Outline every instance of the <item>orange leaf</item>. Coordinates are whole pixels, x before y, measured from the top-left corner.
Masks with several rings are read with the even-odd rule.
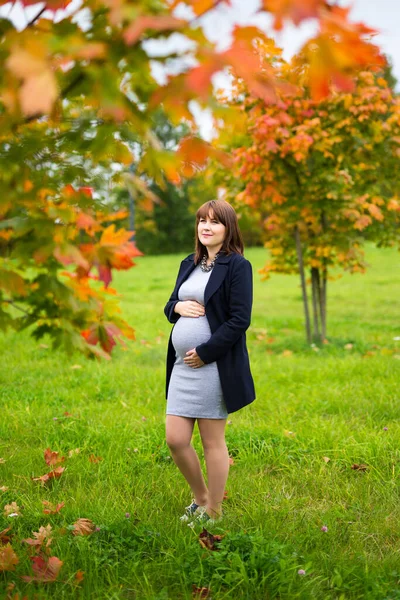
[[[10,544],[8,544],[1,548],[0,549],[0,572],[9,571],[15,571],[15,565],[18,564],[19,560],[12,547]]]
[[[144,32],[149,29],[157,31],[176,30],[186,26],[186,20],[178,19],[169,15],[163,15],[159,16],[153,15],[142,15],[144,16],[137,17],[125,31],[123,35],[125,41],[127,45],[131,45],[137,42]]]
[[[61,457],[59,456],[59,452],[53,451],[52,452],[50,448],[47,448],[44,452],[44,457],[45,461],[49,466],[53,466],[59,463],[64,462],[65,458],[66,457]]]
[[[271,13],[275,16],[274,27],[277,31],[282,29],[284,19],[290,19],[297,25],[305,19],[318,16],[319,9],[326,4],[325,0],[263,0],[264,9]]]
[[[65,506],[65,502],[57,503],[59,504],[55,505],[49,501],[43,500],[42,503],[47,508],[43,508],[43,513],[46,514],[54,514],[59,513],[61,509]]]
[[[92,453],[89,457],[89,460],[90,462],[95,464],[103,460],[103,458],[101,457],[97,457],[93,454]]]
[[[40,481],[42,485],[44,485],[49,481],[53,479],[61,477],[61,476],[65,469],[64,467],[58,467],[52,471],[47,473],[42,476],[34,478],[33,476],[32,480],[35,481]]]
[[[79,584],[83,581],[84,577],[84,571],[80,570],[79,569],[75,575],[75,583],[78,584]]]

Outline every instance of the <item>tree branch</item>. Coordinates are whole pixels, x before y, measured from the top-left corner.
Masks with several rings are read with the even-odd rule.
[[[45,5],[39,12],[31,21],[27,23],[27,27],[32,27],[34,24],[47,9],[47,4],[45,4]]]
[[[10,299],[4,299],[1,301],[9,304],[13,306],[17,309],[21,311],[27,315],[30,316],[32,315],[24,309],[14,303],[14,301]]]

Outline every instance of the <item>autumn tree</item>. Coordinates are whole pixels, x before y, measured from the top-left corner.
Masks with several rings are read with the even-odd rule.
[[[0,158],[2,163],[0,206],[0,329],[29,327],[36,338],[49,334],[55,344],[108,358],[117,339],[134,338],[134,329],[121,318],[115,292],[110,286],[113,269],[131,269],[139,252],[131,238],[133,233],[117,227],[124,213],[109,214],[100,204],[93,187],[96,168],[106,170],[119,163],[124,173],[115,172],[115,182],[125,181],[137,195],[137,202],[155,200],[143,179],[148,178],[160,185],[166,180],[176,184],[206,163],[209,153],[218,151],[196,137],[183,139],[176,151],[163,147],[154,132],[153,116],[160,104],[175,125],[183,119],[196,129],[189,106],[192,99],[212,109],[219,120],[230,115],[212,96],[212,75],[227,67],[244,80],[251,94],[273,104],[282,86],[273,68],[261,70],[254,49],[254,37],[268,38],[256,27],[235,27],[230,48],[218,52],[201,30],[200,16],[216,7],[223,0],[187,1],[188,18],[177,18],[173,11],[179,2],[127,0],[84,0],[78,10],[86,10],[85,27],[74,14],[54,22],[54,11],[69,6],[71,0],[48,0],[44,6],[32,0],[22,0],[23,6],[34,5],[38,10],[25,29],[18,32],[7,16],[0,19]],[[298,24],[310,18],[320,23],[320,30],[304,53],[304,66],[314,98],[327,95],[332,81],[340,88],[348,88],[357,69],[378,59],[379,51],[368,39],[371,30],[361,24],[352,23],[347,12],[326,0],[264,1],[258,11],[272,13],[276,30],[281,28],[285,19]],[[150,56],[149,42],[179,32],[187,42],[184,50],[172,48],[160,56]],[[153,76],[154,64],[167,69],[172,61],[179,61],[180,68],[162,87]],[[132,150],[137,143],[144,150],[138,160]],[[128,170],[134,161],[134,173]]]
[[[243,134],[237,134],[232,152],[235,158],[235,171],[225,173],[225,187],[231,190],[230,180],[240,181],[242,189],[235,194],[234,202],[242,203],[261,211],[264,216],[265,244],[272,256],[261,271],[264,280],[274,273],[300,273],[307,339],[322,342],[326,337],[328,280],[336,278],[337,268],[354,272],[364,272],[366,268],[363,246],[366,238],[383,245],[400,244],[400,177],[398,168],[400,152],[400,100],[379,72],[362,71],[359,75],[351,92],[336,92],[327,99],[317,100],[310,97],[307,85],[293,95],[282,95],[279,103],[272,105],[254,97],[240,80],[236,82],[237,90],[232,101],[246,117]],[[288,66],[281,58],[281,72],[286,73],[288,81],[298,68],[299,56]],[[229,143],[229,134],[224,130],[223,137],[225,144]],[[275,61],[280,52],[272,48]]]

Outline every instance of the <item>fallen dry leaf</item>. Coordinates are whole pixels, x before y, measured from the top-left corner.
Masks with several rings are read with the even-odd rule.
[[[59,456],[59,452],[52,451],[50,450],[52,449],[48,448],[44,451],[44,457],[45,461],[49,466],[53,466],[60,463],[65,461],[65,457],[61,457]]]
[[[71,458],[71,457],[80,453],[80,448],[75,448],[77,449],[70,450],[68,454],[68,457]]]
[[[40,555],[31,557],[32,567],[35,576],[23,576],[20,578],[27,582],[37,581],[38,582],[52,582],[56,580],[62,565],[63,565],[63,561],[54,556],[48,558]]]
[[[204,587],[198,587],[194,584],[192,584],[192,594],[193,598],[200,599],[205,599],[210,598],[211,591],[210,588]]]
[[[99,456],[100,457],[97,457],[93,454],[92,453],[89,457],[89,461],[92,463],[97,463],[103,460],[103,458]]]
[[[326,457],[322,457],[322,458],[326,464],[327,463],[330,462],[330,458],[325,456]]]
[[[8,504],[4,506],[4,512],[5,516],[9,516],[11,514],[16,514],[20,516],[21,512],[20,514],[21,509],[19,507],[16,502],[12,502],[11,504]]]
[[[203,527],[202,531],[199,535],[199,541],[202,547],[211,550],[219,550],[219,549],[215,544],[223,539],[224,536],[218,535],[214,535],[209,532]]]
[[[6,486],[1,486],[0,489],[1,492],[4,492],[8,490],[10,488]]]
[[[65,502],[58,503],[57,505],[45,500],[42,500],[42,504],[44,505],[43,512],[45,514],[54,514],[59,513],[61,509],[65,506]]]
[[[366,471],[368,469],[368,465],[364,464],[353,464],[351,467],[351,469],[361,471]]]
[[[72,533],[76,536],[77,535],[85,536],[89,535],[95,531],[96,526],[91,520],[84,518],[79,518],[73,525],[74,529]]]
[[[80,584],[83,580],[84,578],[84,571],[80,570],[78,570],[75,576],[75,582],[76,584]]]
[[[0,544],[4,544],[2,545],[8,544],[11,540],[11,536],[7,535],[9,531],[13,528],[9,527],[0,532]]]
[[[41,476],[36,478],[32,477],[33,482],[34,481],[40,481],[42,485],[44,485],[49,481],[53,479],[61,477],[61,476],[65,469],[65,467],[58,467],[52,471]]]
[[[288,357],[292,355],[293,353],[293,351],[289,350],[284,350],[281,355],[283,357]]]
[[[41,526],[38,532],[33,532],[34,538],[23,539],[22,541],[35,548],[38,553],[42,548],[42,546],[49,547],[52,542],[52,528],[50,524],[45,527]]]
[[[19,560],[12,547],[10,544],[8,544],[1,548],[0,549],[0,572],[9,571],[15,571],[15,565],[18,564]]]

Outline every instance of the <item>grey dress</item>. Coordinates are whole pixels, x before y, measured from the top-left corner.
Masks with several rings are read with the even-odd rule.
[[[176,355],[168,390],[166,414],[196,418],[225,419],[228,415],[224,399],[216,361],[197,368],[189,367],[183,360],[186,356],[186,352],[207,341],[212,335],[206,315],[197,317],[180,317],[173,327],[171,339]],[[188,277],[179,288],[178,297],[180,301],[195,300],[204,305],[204,291],[212,270],[204,273],[198,264]]]

